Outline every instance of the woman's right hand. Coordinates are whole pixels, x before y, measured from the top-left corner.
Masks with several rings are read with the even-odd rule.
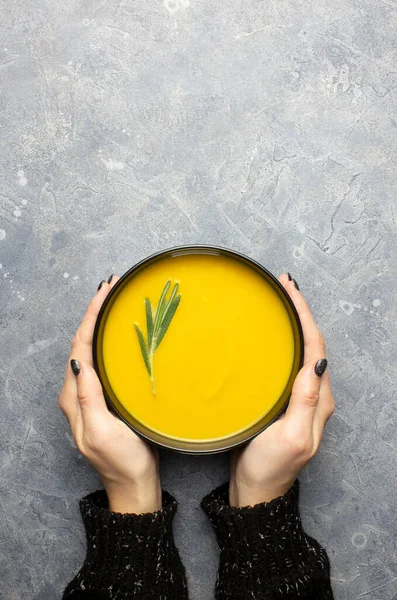
[[[137,514],[159,510],[162,505],[162,495],[160,482],[158,453],[119,419],[108,410],[104,397],[101,384],[93,367],[92,354],[92,342],[96,320],[101,307],[108,293],[118,278],[113,276],[111,284],[104,282],[89,305],[85,316],[73,339],[70,359],[68,363],[64,385],[59,398],[59,405],[67,417],[78,448],[97,471],[107,492],[110,511]]]
[[[231,472],[229,496],[230,505],[238,507],[268,502],[285,494],[292,486],[299,473],[314,455],[319,447],[324,428],[334,409],[334,401],[328,371],[324,372],[326,365],[324,340],[314,320],[307,303],[301,293],[287,275],[282,275],[279,279],[292,299],[300,318],[304,336],[304,364],[295,380],[288,408],[282,416],[244,447],[233,452],[231,459]]]

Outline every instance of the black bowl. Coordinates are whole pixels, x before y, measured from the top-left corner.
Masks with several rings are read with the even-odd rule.
[[[95,368],[101,382],[109,409],[113,412],[133,430],[148,441],[161,447],[191,454],[206,454],[222,452],[231,449],[247,442],[275,421],[286,408],[290,397],[294,380],[303,363],[303,336],[301,324],[295,308],[289,296],[276,277],[260,264],[238,252],[228,249],[215,246],[199,245],[190,245],[172,248],[156,253],[141,261],[125,273],[116,283],[106,298],[98,316],[94,333],[93,346],[93,359]],[[107,317],[116,298],[121,291],[137,273],[154,262],[163,258],[177,256],[183,254],[201,254],[203,253],[231,257],[244,263],[257,271],[276,292],[282,301],[289,316],[294,335],[294,359],[289,379],[279,399],[272,409],[260,420],[247,429],[225,438],[200,441],[190,441],[174,439],[153,431],[130,415],[118,400],[109,383],[103,361],[102,350],[103,333]]]

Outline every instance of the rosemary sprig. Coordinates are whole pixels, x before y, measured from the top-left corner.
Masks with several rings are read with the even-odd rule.
[[[172,282],[168,281],[163,290],[159,300],[155,314],[153,315],[152,307],[148,298],[145,299],[146,320],[147,330],[147,342],[145,339],[137,323],[135,323],[135,327],[143,358],[145,365],[151,380],[153,394],[156,395],[154,379],[154,365],[153,367],[154,354],[164,337],[179,305],[181,298],[181,294],[177,295],[178,287],[176,283],[167,301],[166,297]]]

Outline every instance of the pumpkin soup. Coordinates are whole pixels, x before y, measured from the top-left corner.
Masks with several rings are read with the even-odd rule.
[[[275,290],[257,270],[234,257],[212,254],[182,253],[163,257],[138,271],[116,297],[106,318],[102,342],[103,363],[110,386],[123,408],[146,427],[169,438],[201,441],[229,436],[250,427],[272,409],[280,397],[289,379],[294,358],[294,338],[290,319],[283,303]],[[149,308],[154,326],[159,307],[164,311],[177,289],[178,302],[159,344],[151,346]],[[146,360],[142,341],[147,349],[154,348],[151,358],[152,374]],[[164,305],[160,302],[164,290]]]

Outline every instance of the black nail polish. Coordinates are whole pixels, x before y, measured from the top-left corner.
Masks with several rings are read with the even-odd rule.
[[[295,287],[298,291],[300,290],[299,286],[296,280],[294,279],[292,279],[293,283],[294,283]]]
[[[75,376],[78,376],[81,370],[81,366],[78,360],[72,359],[70,362],[71,368]]]
[[[110,284],[114,276],[114,274],[111,274],[107,281],[108,284]]]
[[[102,280],[99,285],[97,291],[99,291],[104,283],[105,283],[105,280]]]
[[[323,359],[318,360],[315,366],[315,368],[314,370],[317,376],[321,377],[324,373],[326,371],[328,362],[327,359],[323,358]]]
[[[287,274],[289,282],[290,281],[292,281],[292,277],[290,273],[288,272]]]

